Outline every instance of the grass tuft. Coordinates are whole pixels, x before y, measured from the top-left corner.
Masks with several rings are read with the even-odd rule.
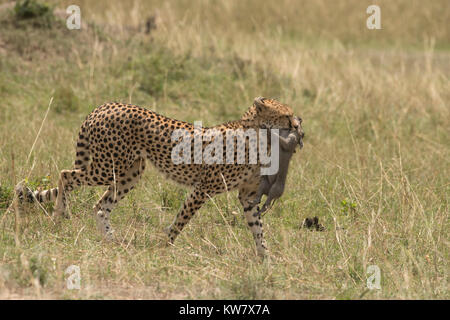
[[[14,9],[14,15],[17,22],[25,21],[30,24],[34,27],[43,27],[50,28],[54,21],[54,17],[52,8],[47,4],[34,0],[22,0],[16,2]],[[24,26],[23,22],[20,26]]]

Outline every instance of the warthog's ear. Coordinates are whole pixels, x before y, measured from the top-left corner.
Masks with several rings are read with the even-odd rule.
[[[253,104],[255,107],[257,112],[260,113],[265,111],[269,107],[263,101],[267,99],[263,97],[256,97],[254,100]]]

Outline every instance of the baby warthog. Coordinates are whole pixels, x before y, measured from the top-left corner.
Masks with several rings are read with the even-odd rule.
[[[256,199],[253,202],[254,205],[261,203],[262,194],[267,196],[266,202],[257,213],[260,214],[268,210],[272,206],[274,201],[278,199],[283,194],[290,160],[298,143],[301,149],[303,146],[303,141],[304,133],[301,126],[302,119],[295,116],[296,123],[293,129],[280,129],[280,135],[278,135],[280,148],[279,149],[279,169],[277,173],[273,175],[262,175]]]

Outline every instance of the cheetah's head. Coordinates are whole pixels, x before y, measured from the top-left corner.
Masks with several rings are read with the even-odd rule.
[[[287,105],[281,103],[276,100],[260,97],[254,99],[253,104],[242,118],[244,120],[250,120],[255,122],[254,126],[261,128],[279,128],[277,129],[286,128],[297,128],[299,124],[295,117],[291,108]]]

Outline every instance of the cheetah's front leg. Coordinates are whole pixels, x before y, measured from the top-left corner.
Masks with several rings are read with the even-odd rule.
[[[167,231],[169,238],[169,243],[172,244],[175,240],[178,235],[187,224],[194,215],[208,199],[208,195],[203,191],[197,187],[192,191],[186,199],[183,205],[181,211],[177,215],[174,221]],[[212,197],[214,195],[208,194]]]
[[[240,189],[239,192],[239,200],[243,207],[245,217],[247,221],[248,226],[252,232],[255,242],[258,256],[265,257],[267,253],[266,243],[263,236],[263,226],[261,216],[258,211],[258,208],[254,200],[256,196],[257,191],[248,189]]]

